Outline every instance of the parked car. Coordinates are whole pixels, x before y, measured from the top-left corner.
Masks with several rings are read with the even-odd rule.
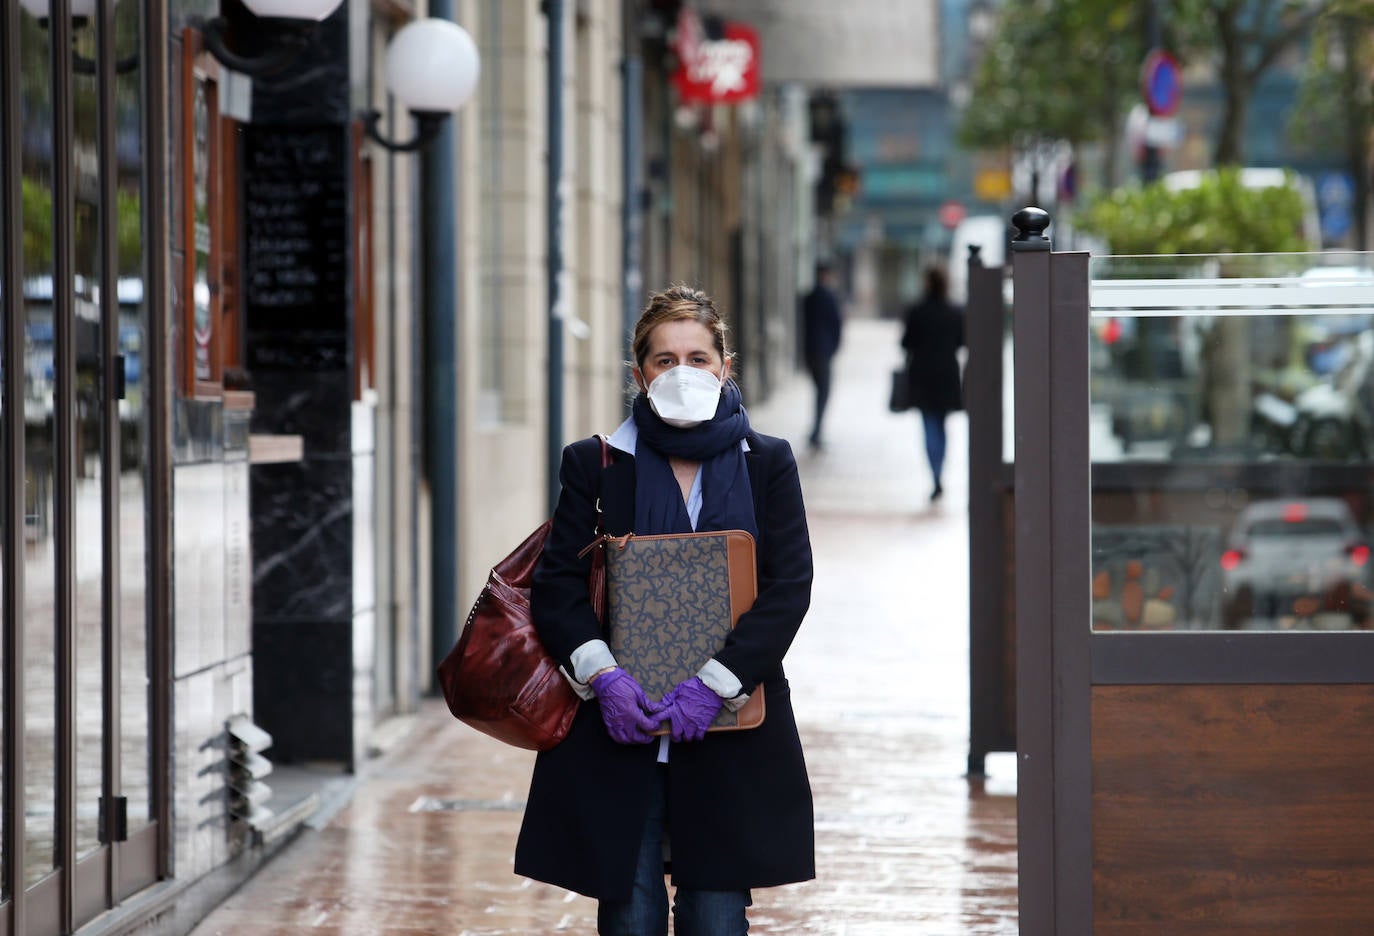
[[[1259,501],[1243,509],[1235,521],[1220,559],[1222,571],[1222,625],[1224,629],[1260,628],[1267,629],[1295,625],[1309,628],[1344,627],[1369,628],[1371,611],[1370,548],[1347,503],[1334,497]]]
[[[972,244],[980,247],[980,259],[985,267],[1003,266],[1007,261],[1006,248],[1011,236],[1006,218],[998,215],[974,215],[961,219],[952,232],[947,264],[948,296],[951,301],[961,305],[967,302],[967,277],[968,249]]]

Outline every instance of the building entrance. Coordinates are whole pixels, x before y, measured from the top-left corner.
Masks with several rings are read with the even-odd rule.
[[[151,504],[149,474],[154,435],[149,432],[150,326],[145,249],[148,196],[143,161],[146,48],[137,0],[103,4],[93,16],[41,16],[47,5],[6,3],[0,25],[0,142],[0,300],[4,322],[0,335],[0,472],[5,496],[0,504],[3,640],[0,644],[3,744],[0,748],[0,934],[43,936],[73,931],[157,878],[159,783],[168,754],[154,729],[158,643],[150,640]]]

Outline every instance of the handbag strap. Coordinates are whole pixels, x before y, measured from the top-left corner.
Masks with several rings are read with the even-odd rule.
[[[598,475],[598,495],[595,502],[596,517],[595,528],[595,534],[598,542],[604,533],[603,516],[600,493],[601,481],[601,475]],[[597,434],[601,449],[601,466],[602,472],[612,464],[612,458],[607,436],[603,434]]]
[[[598,476],[598,490],[594,505],[596,517],[595,521],[594,538],[577,554],[579,559],[603,544],[605,536],[600,492],[602,476],[605,469],[611,465],[612,459],[607,437],[599,433],[597,437],[601,444],[602,456],[601,471]]]
[[[598,493],[595,503],[596,517],[595,536],[591,543],[579,553],[579,559],[590,550],[595,550],[592,558],[588,581],[589,587],[589,595],[593,610],[602,625],[603,635],[606,627],[607,613],[606,564],[604,540],[603,515],[600,492],[605,469],[611,464],[612,458],[607,437],[601,433],[597,435],[601,445],[602,459],[601,470],[598,475]]]

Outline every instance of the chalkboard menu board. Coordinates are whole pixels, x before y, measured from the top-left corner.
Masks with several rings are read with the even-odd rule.
[[[248,369],[330,370],[347,368],[349,251],[348,134],[347,126],[279,127],[250,125],[244,130],[242,167],[244,295]]]

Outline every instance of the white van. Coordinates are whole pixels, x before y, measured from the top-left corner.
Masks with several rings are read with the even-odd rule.
[[[965,218],[953,229],[947,265],[949,299],[955,304],[962,305],[967,302],[967,264],[970,245],[979,245],[981,262],[986,266],[1003,266],[1006,261],[1006,246],[1009,236],[1008,220],[998,215],[974,215]]]

